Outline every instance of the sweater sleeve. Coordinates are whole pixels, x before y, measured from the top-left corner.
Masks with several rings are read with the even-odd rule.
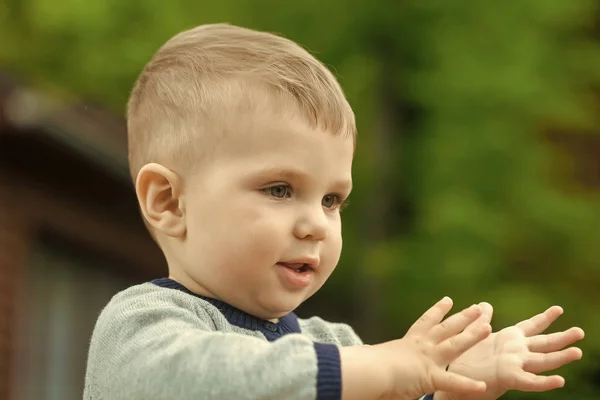
[[[270,343],[255,337],[229,332],[216,332],[209,326],[210,322],[202,322],[193,311],[185,307],[178,307],[171,302],[154,298],[129,296],[117,301],[113,299],[102,313],[96,325],[90,346],[84,396],[85,400],[151,399],[253,399],[317,399],[317,379],[319,363],[339,363],[339,353],[335,345],[321,345],[319,352],[326,354],[318,359],[313,341],[303,335],[291,334]],[[341,387],[322,391],[320,400],[339,399]]]
[[[360,337],[356,333],[348,324],[329,322],[315,316],[308,319],[299,319],[300,326],[303,333],[307,335],[317,342],[330,343],[335,343],[342,347],[351,346],[359,346],[364,344]]]

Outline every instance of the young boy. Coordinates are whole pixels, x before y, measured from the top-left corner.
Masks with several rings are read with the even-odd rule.
[[[563,378],[533,375],[581,358],[579,348],[563,349],[584,336],[580,328],[550,335],[540,335],[562,312],[559,306],[503,331],[490,335],[491,305],[482,302],[441,321],[453,305],[448,297],[441,300],[422,316],[402,339],[371,346],[365,346],[349,326],[314,318],[300,319],[292,312],[323,285],[338,263],[342,245],[340,211],[352,188],[351,173],[356,131],[354,115],[333,74],[298,45],[278,36],[224,24],[201,26],[174,36],[154,56],[138,78],[128,105],[129,161],[141,210],[147,226],[164,253],[170,277],[134,286],[116,295],[100,314],[90,344],[84,399],[415,399],[419,398],[493,400],[510,389],[542,391],[563,386]]]

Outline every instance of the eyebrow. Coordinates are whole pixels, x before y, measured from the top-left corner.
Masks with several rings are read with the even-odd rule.
[[[268,167],[258,171],[258,174],[263,175],[271,175],[280,177],[284,179],[294,180],[299,181],[304,181],[308,180],[308,175],[301,171],[293,168]],[[351,179],[343,179],[334,181],[332,185],[333,187],[342,189],[350,192],[353,187],[353,183]]]

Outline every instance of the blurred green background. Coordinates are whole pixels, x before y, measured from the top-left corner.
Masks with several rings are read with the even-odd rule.
[[[335,71],[357,115],[359,138],[354,173],[356,186],[344,215],[345,247],[342,260],[330,282],[298,312],[302,316],[314,313],[351,323],[368,343],[399,337],[424,310],[445,294],[454,298],[457,309],[483,300],[495,305],[494,330],[513,324],[558,303],[566,311],[552,331],[578,324],[586,331],[583,360],[560,370],[567,379],[567,388],[544,394],[508,393],[506,399],[596,399],[600,397],[600,297],[597,293],[600,270],[600,3],[590,0],[525,0],[504,2],[419,0],[374,1],[332,0],[284,2],[268,0],[174,1],[66,0],[5,0],[0,8],[0,67],[58,97],[83,96],[121,115],[133,82],[154,51],[176,32],[204,23],[226,22],[278,33],[302,44]]]

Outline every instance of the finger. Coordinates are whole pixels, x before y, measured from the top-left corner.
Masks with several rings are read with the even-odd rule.
[[[492,306],[488,303],[483,302],[478,304],[481,309],[481,314],[476,321],[470,324],[465,330],[472,330],[477,329],[481,326],[490,323],[492,318],[493,310]]]
[[[493,310],[492,306],[488,303],[484,302],[478,304],[481,310],[481,314],[477,320],[475,324],[470,324],[470,328],[479,326],[479,325],[487,323],[490,323],[492,318]]]
[[[438,343],[461,332],[466,328],[481,315],[481,308],[477,305],[472,305],[472,306],[448,318],[442,322],[434,326],[429,332],[429,336],[434,343]]]
[[[485,318],[485,322],[490,323],[492,319],[493,313],[493,309],[492,305],[486,302],[482,302],[478,304],[482,310],[482,318]]]
[[[563,377],[557,375],[551,376],[542,376],[523,371],[515,377],[513,387],[509,389],[530,392],[541,392],[563,387],[565,382]]]
[[[534,373],[535,374],[556,369],[573,361],[581,359],[582,355],[582,351],[578,348],[573,347],[568,349],[547,354],[535,353],[531,353],[527,358],[524,363],[523,369],[528,372]]]
[[[453,304],[452,299],[445,297],[439,301],[422,315],[411,327],[406,334],[416,333],[427,332],[434,326],[440,323],[444,317],[450,310]]]
[[[546,335],[539,335],[528,338],[528,349],[532,352],[543,353],[547,353],[560,350],[584,338],[584,332],[582,329],[574,327],[566,331],[554,333]]]
[[[477,320],[475,324],[471,324],[468,328],[475,328],[483,324],[490,323],[491,323],[493,312],[493,308],[490,303],[484,302],[482,302],[478,304],[481,310],[481,314],[479,318]]]
[[[441,391],[453,393],[460,393],[464,394],[471,393],[481,393],[486,391],[486,384],[482,381],[478,381],[450,372],[441,371],[433,376],[433,391],[437,392]]]
[[[449,364],[465,352],[485,338],[488,337],[492,330],[490,324],[485,324],[473,329],[467,329],[455,336],[449,338],[437,346],[435,350],[437,351],[439,359],[436,360],[446,365]]]
[[[558,306],[553,306],[548,309],[544,312],[537,315],[529,319],[523,321],[515,325],[524,332],[525,336],[530,336],[537,335],[543,332],[563,313],[563,309]]]

